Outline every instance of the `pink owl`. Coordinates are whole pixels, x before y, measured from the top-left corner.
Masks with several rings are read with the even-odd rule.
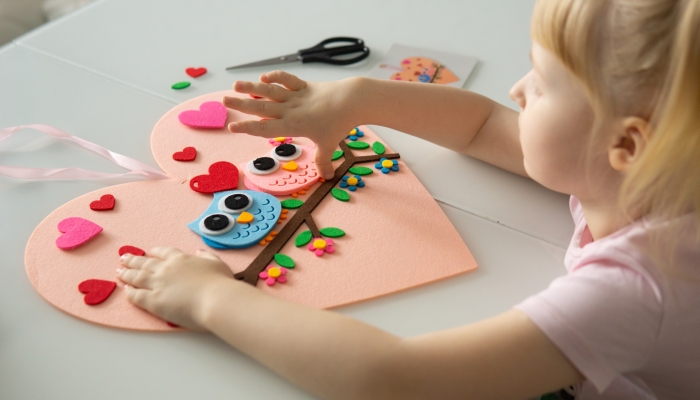
[[[278,196],[294,194],[307,188],[317,182],[320,178],[313,160],[315,147],[297,145],[290,143],[282,143],[274,147],[270,153],[250,161],[247,165],[241,166],[244,173],[245,185],[248,189],[257,190]]]

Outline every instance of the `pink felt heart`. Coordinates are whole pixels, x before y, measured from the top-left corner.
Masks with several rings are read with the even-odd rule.
[[[56,246],[63,250],[67,250],[75,248],[90,240],[103,230],[100,226],[86,219],[78,217],[69,217],[59,222],[58,229],[64,235],[62,235],[56,239]]]
[[[183,124],[194,128],[215,129],[219,129],[225,127],[227,116],[227,110],[219,101],[210,101],[200,104],[199,111],[195,110],[189,110],[181,112],[178,117],[179,121]]]
[[[96,305],[105,301],[112,293],[116,287],[116,283],[112,281],[101,280],[97,279],[89,279],[80,283],[78,287],[80,292],[86,294],[84,298],[84,302],[89,305]]]

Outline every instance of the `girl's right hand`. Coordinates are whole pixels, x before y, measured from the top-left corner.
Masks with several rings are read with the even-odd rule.
[[[260,83],[237,81],[232,85],[236,92],[259,96],[265,98],[259,100],[225,96],[222,102],[228,108],[263,118],[259,121],[250,120],[229,123],[228,128],[231,132],[248,134],[268,138],[287,136],[300,136],[310,138],[316,145],[315,163],[320,175],[326,179],[331,179],[334,174],[331,158],[338,145],[356,125],[358,103],[353,97],[357,91],[352,89],[356,86],[352,78],[339,81],[325,82],[307,82],[283,71],[274,71],[260,76]]]

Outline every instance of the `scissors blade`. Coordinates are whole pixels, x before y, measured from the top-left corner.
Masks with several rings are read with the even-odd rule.
[[[292,54],[281,56],[276,57],[251,63],[234,66],[225,69],[228,70],[243,68],[264,66],[302,61],[298,53],[292,53]]]

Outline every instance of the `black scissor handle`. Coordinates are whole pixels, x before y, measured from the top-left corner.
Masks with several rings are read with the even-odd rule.
[[[310,48],[299,50],[298,53],[301,59],[302,63],[319,62],[335,65],[346,65],[358,62],[368,57],[370,53],[369,48],[365,46],[363,39],[347,37],[334,37],[325,40]],[[357,53],[359,55],[351,58],[337,59],[333,57],[343,55]],[[348,43],[348,45],[342,46],[327,47],[325,46],[332,43]]]

